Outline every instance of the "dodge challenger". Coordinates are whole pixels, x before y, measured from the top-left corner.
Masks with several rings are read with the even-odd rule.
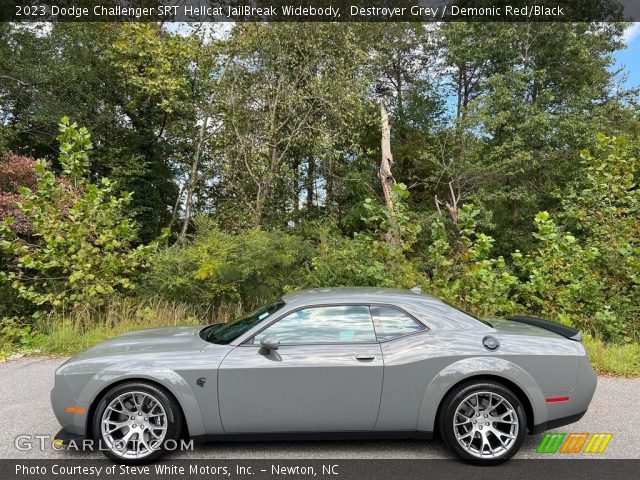
[[[305,290],[289,294],[230,323],[196,327],[161,328],[128,333],[96,345],[67,360],[56,372],[51,398],[53,409],[63,429],[55,436],[61,443],[86,439],[98,442],[106,456],[120,463],[137,464],[156,460],[167,452],[167,442],[186,438],[209,441],[339,438],[413,438],[430,440],[437,433],[456,456],[475,464],[497,464],[516,454],[526,436],[578,421],[585,413],[596,388],[596,378],[577,331],[547,320],[520,316],[486,321],[463,312],[417,289],[403,290],[372,288],[330,288]]]

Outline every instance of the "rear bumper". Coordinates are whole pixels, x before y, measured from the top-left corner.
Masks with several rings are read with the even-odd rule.
[[[595,392],[597,384],[597,377],[590,363],[586,354],[580,359],[575,387],[572,391],[565,393],[561,392],[557,392],[557,396],[568,396],[570,400],[566,402],[550,403],[546,403],[548,416],[546,421],[538,424],[535,424],[531,430],[531,434],[535,434],[552,429],[577,422],[585,415]],[[553,396],[550,391],[547,397]],[[583,351],[584,352],[582,345],[578,344]]]
[[[586,410],[583,412],[555,419],[533,426],[530,433],[531,435],[535,435],[543,432],[549,430],[557,428],[566,425],[574,423],[578,421],[586,414]]]

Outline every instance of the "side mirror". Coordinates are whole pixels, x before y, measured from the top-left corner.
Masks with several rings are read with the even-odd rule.
[[[275,335],[267,335],[261,339],[260,344],[263,348],[270,351],[274,351],[278,349],[280,343],[278,337]]]

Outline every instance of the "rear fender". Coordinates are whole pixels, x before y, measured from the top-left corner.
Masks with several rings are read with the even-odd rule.
[[[457,384],[465,380],[485,375],[503,378],[512,382],[520,388],[528,398],[532,408],[534,419],[529,419],[532,424],[547,422],[547,411],[543,393],[537,383],[529,373],[519,366],[505,359],[493,357],[480,357],[460,360],[444,368],[431,382],[427,387],[421,403],[417,424],[417,431],[434,431],[437,412],[440,404],[447,392]]]

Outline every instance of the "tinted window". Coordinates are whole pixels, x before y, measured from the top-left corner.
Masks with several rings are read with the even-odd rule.
[[[267,335],[276,335],[281,344],[305,344],[328,343],[357,342],[375,342],[376,338],[368,306],[336,306],[334,307],[313,307],[294,312],[277,322],[258,334],[254,339],[254,343],[259,343],[262,338]]]
[[[395,308],[389,307],[371,307],[371,312],[373,319],[376,333],[378,341],[383,341],[424,330],[424,326],[403,312]]]
[[[227,344],[234,340],[270,316],[284,306],[284,302],[280,301],[256,310],[232,322],[206,332],[206,340],[213,343],[220,344]]]

